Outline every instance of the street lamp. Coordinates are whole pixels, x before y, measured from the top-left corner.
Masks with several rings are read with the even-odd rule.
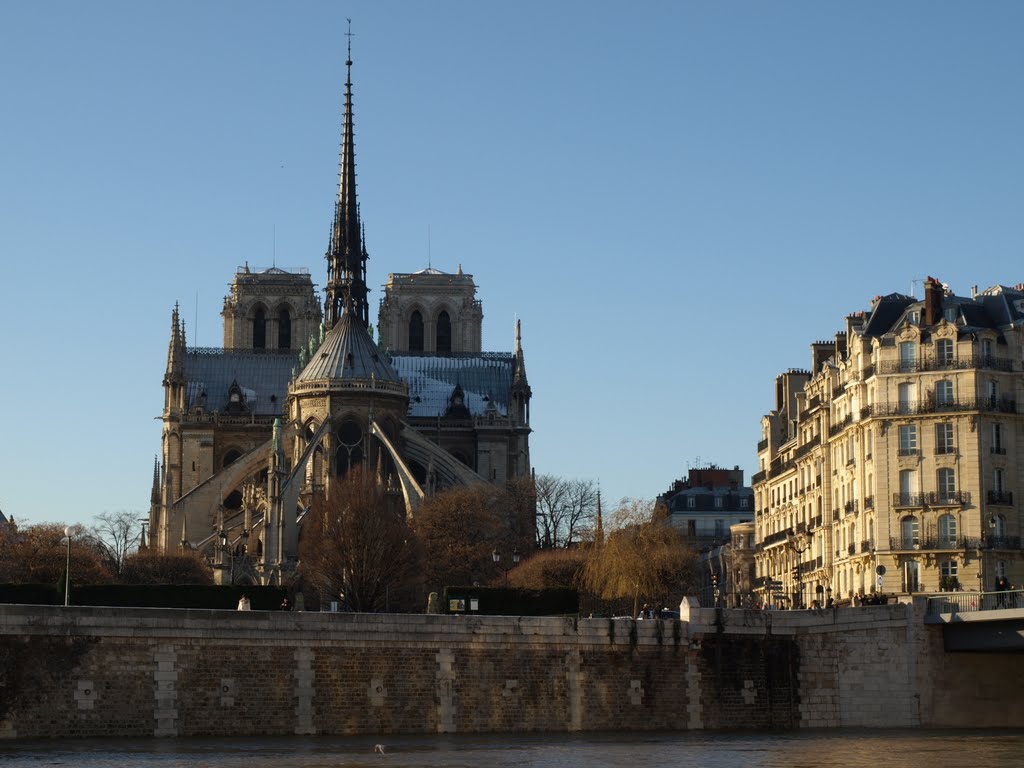
[[[520,562],[521,556],[516,547],[512,553],[512,568]],[[500,564],[501,560],[501,555],[497,548],[495,548],[492,553],[492,559],[495,564]],[[504,572],[505,586],[508,587],[508,573],[511,568],[503,568]]]
[[[800,568],[800,556],[810,547],[805,534],[800,534],[794,535],[791,533],[786,538],[787,545],[796,555],[796,564],[793,569],[793,574],[795,575],[796,589],[794,603],[794,608],[803,608],[802,589],[802,576]]]
[[[65,607],[69,606],[70,586],[70,565],[72,528],[68,526],[63,530],[67,539],[67,556],[66,567],[65,590],[65,599],[64,603]]]

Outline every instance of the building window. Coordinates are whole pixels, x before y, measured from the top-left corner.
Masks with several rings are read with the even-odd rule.
[[[254,313],[252,334],[253,340],[253,349],[262,349],[266,348],[266,316],[263,308],[259,306]]]
[[[723,496],[716,496],[714,500],[714,505],[716,509],[723,509]]]
[[[899,456],[914,456],[919,454],[917,438],[917,429],[916,425],[901,425],[899,428]]]
[[[913,516],[905,517],[901,522],[902,549],[911,549],[919,546],[919,522],[917,518]]]
[[[954,362],[954,345],[952,339],[941,339],[936,342],[936,356],[938,364],[942,366],[948,366]]]
[[[412,313],[409,323],[409,350],[415,352],[420,351],[424,351],[424,323],[422,314],[417,310]]]
[[[955,471],[951,468],[943,468],[938,470],[937,477],[938,492],[940,501],[948,501],[955,498],[956,492]]]
[[[917,343],[914,341],[899,342],[900,371],[915,371],[917,368]]]
[[[986,366],[991,365],[994,357],[994,347],[991,339],[983,339],[981,343],[982,365]]]
[[[438,316],[437,320],[436,335],[436,352],[448,353],[452,351],[452,330],[450,317],[447,311],[442,311]]]
[[[940,546],[944,548],[952,548],[956,546],[957,530],[957,522],[955,517],[949,513],[939,518],[939,528]]]
[[[694,509],[696,505],[696,501],[695,497],[691,496],[687,498],[687,508]]]
[[[1002,494],[1004,490],[1004,470],[1000,468],[995,468],[993,472],[993,491],[997,494]]]
[[[951,591],[959,588],[958,573],[958,564],[956,560],[946,560],[941,563],[940,568],[940,589],[944,591]]]
[[[279,310],[278,317],[278,349],[291,349],[291,320],[289,311],[287,307],[283,307]]]
[[[740,509],[747,509],[749,506],[749,497],[740,497]]]
[[[954,431],[952,423],[938,423],[936,426],[936,452],[939,454],[949,454],[954,452]]]
[[[905,414],[913,412],[915,403],[914,395],[913,384],[909,383],[902,383],[898,385],[898,394],[899,412]]]
[[[945,320],[951,323],[955,323],[958,315],[958,311],[956,307],[946,307],[943,311],[943,315]]]
[[[1002,439],[1002,431],[1000,423],[993,423],[991,426],[991,452],[995,454],[1005,454],[1005,448]]]
[[[954,400],[953,391],[953,385],[952,381],[947,380],[943,380],[936,383],[935,390],[936,405],[940,408],[953,405]]]

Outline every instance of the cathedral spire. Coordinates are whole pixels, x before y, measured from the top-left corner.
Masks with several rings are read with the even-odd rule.
[[[326,255],[328,266],[326,321],[329,328],[334,326],[348,306],[365,327],[369,322],[366,279],[367,254],[362,244],[362,231],[356,194],[356,183],[351,71],[351,29],[346,35],[349,39],[346,66],[345,101],[339,177],[339,185],[329,249]]]

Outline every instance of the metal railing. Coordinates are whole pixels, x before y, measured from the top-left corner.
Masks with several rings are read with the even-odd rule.
[[[993,592],[951,592],[928,596],[927,615],[952,614],[962,612],[1000,610],[1024,607],[1024,590],[1009,590]]]
[[[989,504],[1012,505],[1013,501],[1013,496],[1012,492],[1004,491],[997,491],[991,490],[987,492],[987,499]]]

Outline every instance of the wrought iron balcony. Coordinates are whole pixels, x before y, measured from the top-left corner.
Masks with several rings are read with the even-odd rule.
[[[955,491],[949,492],[940,491],[928,493],[928,504],[936,506],[953,506],[962,505],[970,503],[970,493],[966,491]]]
[[[869,496],[864,498],[864,506],[865,510],[874,509],[874,501],[873,496]]]
[[[865,540],[860,542],[860,553],[870,553],[873,548],[873,543],[869,540]]]
[[[890,537],[890,549],[894,551],[937,550],[961,550],[972,547],[973,541],[964,537],[946,536],[936,537]]]
[[[920,456],[922,451],[918,448],[904,447],[900,447],[898,450],[898,455],[903,457],[907,457]]]
[[[987,500],[989,504],[1009,505],[1013,505],[1013,496],[1012,492],[1006,491],[999,491],[991,490],[987,492]]]
[[[764,439],[759,441],[757,445],[757,451],[760,452],[764,450],[768,447],[768,439]]]
[[[922,493],[901,493],[893,493],[893,506],[898,506],[905,507],[909,506],[916,507],[922,507],[926,505],[927,501],[926,495]]]
[[[850,500],[852,501],[847,501],[844,505],[844,511],[847,515],[852,514],[858,512],[858,503],[854,500]]]

